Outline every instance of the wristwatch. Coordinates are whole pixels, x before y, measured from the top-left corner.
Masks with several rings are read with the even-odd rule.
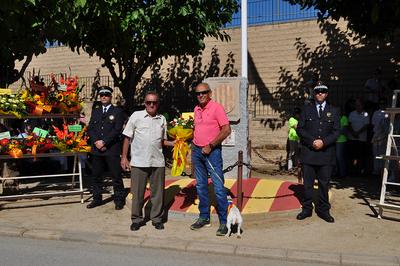
[[[211,151],[214,147],[215,146],[211,143],[209,143],[209,145],[211,149]]]

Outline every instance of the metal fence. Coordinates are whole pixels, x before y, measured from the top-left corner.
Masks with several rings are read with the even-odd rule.
[[[318,11],[312,8],[304,10],[301,10],[300,5],[292,5],[288,2],[284,0],[248,0],[248,25],[269,24],[303,20],[316,19]],[[237,27],[241,25],[241,11],[239,8],[239,11],[233,15],[232,22],[226,25],[227,28],[233,27]]]

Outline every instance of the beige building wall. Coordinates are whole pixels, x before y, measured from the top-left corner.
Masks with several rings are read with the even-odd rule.
[[[250,84],[248,94],[250,122],[250,136],[253,146],[269,146],[273,145],[282,147],[286,144],[287,126],[285,122],[295,106],[302,104],[304,82],[310,78],[313,70],[317,70],[330,88],[330,97],[335,104],[340,105],[350,96],[359,96],[365,81],[371,74],[377,66],[381,66],[384,72],[384,78],[389,79],[393,76],[399,63],[399,52],[398,45],[392,43],[378,49],[373,44],[369,45],[361,44],[353,39],[346,30],[346,23],[342,21],[336,25],[329,24],[322,26],[314,20],[299,22],[295,22],[272,25],[251,26],[248,30],[249,71],[248,75]],[[40,70],[40,74],[67,72],[70,65],[73,74],[82,77],[95,75],[97,67],[102,69],[100,75],[109,75],[107,68],[101,68],[101,60],[96,57],[91,57],[84,52],[80,54],[74,53],[67,47],[48,48],[48,52],[33,59],[27,71]],[[201,69],[206,70],[211,65],[219,71],[212,72],[221,75],[226,65],[230,64],[231,73],[241,74],[240,28],[226,29],[232,40],[228,43],[209,38],[206,39],[206,48],[197,59],[201,61]],[[174,57],[163,61],[161,73],[166,77],[171,69],[174,62]],[[212,51],[214,51],[213,64],[211,64]],[[150,78],[150,70],[144,76]]]

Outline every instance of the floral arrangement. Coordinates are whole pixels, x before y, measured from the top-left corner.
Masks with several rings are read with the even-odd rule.
[[[32,133],[25,138],[15,139],[7,139],[7,138],[0,140],[0,154],[5,155],[9,155],[14,158],[19,158],[26,154],[31,154],[35,156],[39,153],[44,153],[52,151],[57,152],[90,152],[90,147],[87,142],[88,141],[88,137],[86,133],[86,127],[83,128],[82,131],[74,133],[68,131],[68,126],[64,123],[62,131],[57,127],[53,126],[53,129],[56,136],[39,137],[34,133]]]
[[[194,122],[193,116],[189,115],[185,117],[182,116],[178,118],[176,118],[169,122],[168,127],[168,135],[172,138],[176,140],[173,150],[172,158],[173,158],[171,173],[172,176],[180,176],[185,168],[188,164],[187,156],[190,150],[188,142],[189,139],[193,138]]]
[[[41,115],[45,113],[60,113],[62,114],[77,113],[81,110],[83,102],[79,98],[79,94],[83,87],[83,86],[78,87],[78,77],[65,77],[61,74],[58,81],[53,73],[51,76],[51,83],[49,86],[45,86],[43,81],[39,80],[38,75],[29,81],[30,87],[22,90],[17,94],[2,95],[0,99],[0,114],[12,114],[20,118],[28,114],[35,115]]]
[[[194,129],[194,119],[190,114],[186,119],[183,117],[175,118],[171,121],[169,123],[169,128],[178,127],[180,127],[186,129]]]
[[[67,125],[63,124],[61,131],[58,127],[54,126],[53,127],[56,137],[54,141],[54,146],[59,150],[63,152],[90,152],[91,148],[88,144],[88,137],[86,133],[87,131],[87,127],[85,127],[79,132],[70,132]]]
[[[0,114],[9,115],[14,115],[19,118],[23,117],[22,116],[27,114],[27,111],[25,103],[22,99],[13,94],[8,95],[6,94],[4,95],[0,95]]]
[[[25,138],[21,139],[2,139],[0,142],[1,146],[2,146],[0,154],[7,154],[14,158],[19,158],[23,156],[23,154],[31,154],[35,156],[38,153],[44,153],[54,148],[51,138],[43,138],[39,137],[33,134]]]

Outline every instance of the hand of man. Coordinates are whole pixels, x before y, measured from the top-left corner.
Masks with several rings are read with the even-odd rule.
[[[211,151],[212,150],[210,145],[207,145],[203,147],[202,150],[202,154],[208,155]]]
[[[104,147],[105,144],[104,141],[100,140],[97,140],[95,143],[96,148],[100,150]]]
[[[125,171],[129,171],[131,168],[130,164],[127,158],[126,157],[122,157],[121,160],[120,164],[122,169]]]
[[[323,145],[324,145],[322,140],[321,139],[317,139],[313,141],[313,148],[317,150],[318,150],[322,149]]]

